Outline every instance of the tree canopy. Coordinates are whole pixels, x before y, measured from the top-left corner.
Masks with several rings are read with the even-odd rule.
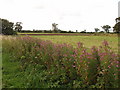
[[[5,19],[1,19],[0,17],[0,22],[1,20],[2,24],[0,27],[2,30],[2,32],[1,33],[5,35],[15,35],[16,33],[17,32],[13,30],[14,26],[14,23],[9,21]],[[1,26],[2,26],[2,27],[1,28]]]
[[[120,22],[120,17],[115,19],[116,21],[116,23],[113,28],[113,31],[117,33],[120,33],[120,24],[119,20]]]
[[[93,28],[95,29],[95,32],[97,32],[101,30],[97,28]]]
[[[108,33],[109,33],[109,29],[112,27],[108,25],[101,26],[102,28],[102,30],[103,28],[105,32]]]
[[[21,32],[22,28],[21,24],[23,23],[21,22],[16,22],[15,26],[15,30],[18,32]]]

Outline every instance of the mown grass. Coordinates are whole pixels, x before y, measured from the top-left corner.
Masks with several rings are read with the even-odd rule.
[[[113,51],[112,50],[106,40],[103,42],[100,47],[96,47],[86,48],[82,43],[78,42],[75,49],[72,45],[64,44],[57,43],[55,44],[50,41],[45,41],[40,39],[40,38],[25,37],[21,37],[17,36],[19,37],[3,37],[3,43],[2,41],[3,47],[3,88],[55,88],[116,88],[120,87],[118,83],[119,80],[118,75],[119,71],[120,73],[118,54]]]

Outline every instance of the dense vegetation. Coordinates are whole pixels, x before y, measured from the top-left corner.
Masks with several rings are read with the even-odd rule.
[[[3,39],[2,46],[3,44],[3,87],[6,88],[58,88],[116,88],[120,87],[119,82],[120,78],[117,76],[119,76],[120,68],[119,66],[120,62],[118,58],[118,54],[112,51],[112,50],[107,41],[103,41],[103,42],[100,47],[97,47],[93,46],[92,48],[88,49],[81,43],[79,42],[77,43],[77,47],[75,48],[72,46],[68,44],[55,44],[50,41],[45,41],[37,38],[25,37],[8,37],[4,36]]]
[[[13,24],[15,23],[8,21],[10,20],[5,19],[1,19],[0,17],[0,34],[7,35],[17,35],[17,32],[20,32],[22,29],[21,23],[22,24],[21,22],[16,22],[16,24]]]
[[[115,19],[116,21],[116,23],[113,28],[113,31],[117,33],[120,33],[120,17],[119,17]]]
[[[32,33],[30,33],[29,36],[39,38],[43,40],[49,40],[53,42],[54,43],[59,43],[61,44],[66,43],[72,45],[73,47],[77,47],[77,44],[75,43],[79,42],[83,43],[86,48],[92,48],[90,47],[95,46],[99,47],[101,45],[101,41],[102,42],[105,40],[109,42],[109,44],[113,51],[117,52],[118,50],[118,35],[116,34],[63,34],[61,35],[60,33],[56,34],[54,32],[54,35],[49,33],[50,34],[45,34],[44,32],[44,35],[42,34],[37,35]],[[27,34],[29,33],[24,33]]]
[[[0,17],[0,23],[2,23],[0,26],[0,30],[2,30],[2,32],[0,32],[0,34],[9,35],[16,35],[17,34],[16,31],[13,30],[14,26],[14,23],[9,21],[5,19],[1,19]]]

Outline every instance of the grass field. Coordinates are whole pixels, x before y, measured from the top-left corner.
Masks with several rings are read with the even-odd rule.
[[[75,48],[78,42],[82,42],[83,43],[85,47],[90,48],[93,46],[97,46],[97,47],[101,45],[101,44],[104,40],[108,41],[108,42],[110,46],[114,51],[118,51],[118,38],[117,34],[96,34],[98,35],[94,34],[90,34],[74,33],[62,33],[63,35],[55,35],[56,33],[55,33],[17,33],[21,35],[25,35],[29,34],[29,36],[34,37],[35,37],[45,40],[50,40],[54,43],[66,43],[74,46]],[[57,33],[58,34],[62,34],[61,33]],[[43,35],[41,34],[45,34],[45,36]],[[66,34],[71,34],[69,35]]]
[[[97,47],[101,45],[101,44],[104,40],[108,41],[108,42],[110,46],[110,48],[111,46],[114,51],[118,51],[118,37],[116,36],[33,36],[31,37],[35,37],[45,40],[50,40],[55,43],[67,43],[73,45],[75,48],[78,42],[82,42],[83,43],[85,47],[90,48],[93,46],[97,46]]]

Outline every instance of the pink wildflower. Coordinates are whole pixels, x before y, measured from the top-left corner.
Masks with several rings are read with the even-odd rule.
[[[108,46],[108,42],[105,40],[104,39],[103,44],[104,46]]]
[[[109,65],[108,68],[111,68]]]
[[[72,67],[77,67],[74,65],[72,65]]]
[[[119,65],[116,65],[116,67],[119,67]]]

